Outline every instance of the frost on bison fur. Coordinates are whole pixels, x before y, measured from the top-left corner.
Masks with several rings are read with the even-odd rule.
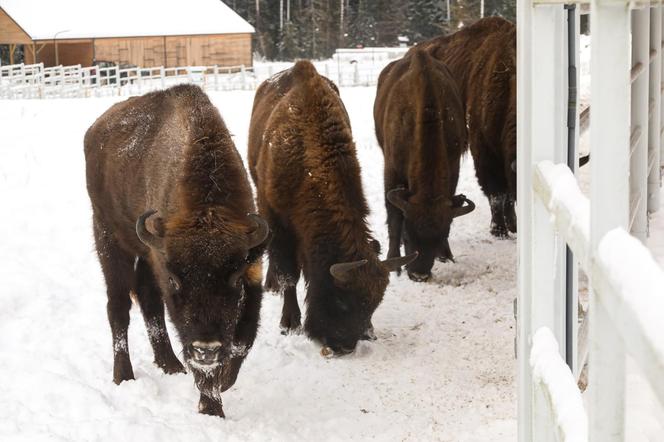
[[[88,130],[85,137],[87,188],[92,203],[95,243],[107,286],[107,311],[112,333],[114,360],[113,379],[116,384],[134,378],[127,342],[131,291],[135,294],[146,324],[156,363],[167,373],[183,372],[184,368],[173,352],[164,321],[164,302],[183,345],[183,356],[201,392],[199,410],[204,413],[222,416],[221,393],[233,385],[245,356],[255,339],[262,296],[261,256],[268,233],[267,225],[255,212],[249,181],[240,157],[218,112],[200,88],[193,86],[178,86],[130,99],[112,106]]]

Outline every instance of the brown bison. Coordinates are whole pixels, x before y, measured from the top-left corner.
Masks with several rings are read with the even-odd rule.
[[[304,328],[308,336],[325,346],[322,350],[343,354],[353,351],[359,339],[372,337],[371,317],[382,299],[389,280],[388,273],[409,262],[414,256],[380,262],[379,247],[371,235],[366,222],[368,208],[363,193],[358,162],[348,116],[335,86],[328,80],[318,74],[310,61],[299,61],[290,69],[279,73],[262,83],[255,95],[249,137],[249,169],[256,185],[259,211],[271,227],[272,239],[268,247],[269,265],[265,288],[282,292],[284,297],[281,325],[285,330],[296,330],[300,325],[301,315],[296,295],[296,286],[302,270],[308,286],[306,299],[307,312]]]
[[[428,50],[433,56],[446,64],[459,85],[462,98],[465,104],[469,136],[469,145],[474,160],[478,181],[489,200],[492,214],[491,233],[499,237],[507,237],[508,231],[516,233],[516,216],[514,208],[516,195],[516,26],[510,22],[498,16],[481,19],[451,35],[434,38],[417,46]]]
[[[454,259],[447,241],[452,220],[473,211],[475,205],[463,195],[455,196],[461,157],[466,147],[466,131],[463,105],[455,82],[446,66],[422,50],[415,50],[409,56],[391,63],[382,71],[378,81],[374,112],[377,139],[385,155],[384,180],[389,238],[388,258],[399,257],[402,239],[406,253],[419,252],[418,258],[407,266],[408,276],[418,282],[428,279],[436,256],[443,261]]]
[[[144,318],[157,365],[167,373],[183,372],[184,368],[173,353],[164,320],[164,301],[184,347],[183,356],[201,393],[198,411],[223,417],[221,393],[233,385],[241,365],[256,336],[262,293],[261,257],[269,231],[266,223],[256,215],[248,215],[255,211],[250,185],[242,161],[218,112],[199,87],[177,86],[170,89],[127,100],[113,106],[92,125],[85,135],[87,186],[92,205],[94,233],[97,251],[107,285],[108,314],[113,340],[114,364],[113,381],[117,383],[134,378],[128,350],[127,335],[131,303],[130,292],[134,293]]]

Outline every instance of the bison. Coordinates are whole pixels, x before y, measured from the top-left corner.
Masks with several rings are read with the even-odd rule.
[[[107,312],[112,333],[114,358],[113,379],[116,384],[134,377],[128,350],[127,334],[132,291],[142,312],[157,365],[167,373],[185,372],[173,352],[164,321],[164,302],[183,345],[183,355],[200,391],[199,412],[224,417],[220,394],[234,384],[241,365],[256,336],[262,297],[261,258],[269,231],[266,222],[256,215],[251,189],[244,166],[219,113],[199,87],[184,85],[126,100],[111,107],[90,127],[85,136],[87,188],[92,203],[94,236],[98,255],[107,286]]]
[[[268,249],[269,266],[266,278],[266,289],[283,292],[282,328],[286,331],[295,331],[301,326],[301,315],[296,294],[296,286],[302,270],[307,284],[307,312],[304,329],[308,336],[323,345],[322,353],[346,354],[353,351],[359,339],[372,337],[371,317],[382,300],[389,280],[389,273],[412,260],[415,255],[380,262],[378,255],[380,247],[372,237],[366,222],[368,210],[361,183],[360,171],[348,116],[335,86],[327,79],[319,75],[310,61],[299,61],[291,68],[279,73],[262,83],[256,93],[252,113],[249,136],[249,168],[256,187],[259,212],[269,224],[272,236]]]
[[[516,232],[516,217],[514,206],[516,199],[516,39],[516,28],[514,24],[500,17],[487,17],[448,36],[436,37],[417,46],[426,49],[433,56],[448,66],[459,85],[462,99],[466,107],[466,116],[469,134],[469,146],[474,160],[478,182],[489,200],[492,214],[491,233],[498,237],[507,237],[509,232]]]
[[[463,195],[455,195],[459,174],[460,160],[466,148],[466,131],[463,105],[455,82],[448,68],[423,50],[415,50],[409,56],[390,63],[380,74],[374,108],[376,135],[385,157],[384,170],[389,247],[388,258],[399,257],[402,239],[407,254],[415,251],[419,252],[418,258],[406,266],[411,280],[422,281],[429,279],[435,257],[445,261],[454,259],[448,241],[452,220],[473,211],[475,205]]]

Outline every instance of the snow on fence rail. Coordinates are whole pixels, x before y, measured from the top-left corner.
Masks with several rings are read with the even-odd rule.
[[[583,404],[583,400],[572,373],[560,355],[558,344],[550,329],[542,327],[534,334],[530,360],[530,364],[533,374],[533,383],[536,387],[535,401],[541,401],[543,406],[548,412],[535,418],[544,420],[542,427],[554,429],[548,436],[569,442],[582,442],[587,441],[588,426],[587,417]]]
[[[626,352],[617,356],[623,359],[628,352],[642,370],[661,403],[664,404],[664,342],[661,331],[664,318],[664,273],[643,244],[621,228],[612,229],[602,237],[596,251],[592,251],[590,237],[590,208],[588,199],[583,195],[572,172],[566,165],[543,161],[536,165],[533,181],[534,190],[550,213],[557,230],[578,258],[582,267],[589,276],[595,298],[610,319],[613,333],[618,334],[625,343],[621,347]],[[580,397],[571,373],[566,367],[569,377],[561,388],[568,389],[571,382],[578,394],[561,396],[551,412],[555,416],[569,407],[576,408]],[[556,344],[538,344],[537,338],[533,338],[531,361],[534,381],[543,375],[537,373],[537,345],[554,345],[553,351],[558,352],[555,337],[542,338]],[[578,438],[587,432],[587,425],[578,427],[573,434],[567,434],[558,440],[587,440]],[[601,370],[605,367],[591,366],[590,370]],[[596,325],[591,321],[591,335]],[[623,363],[619,370],[626,370]],[[624,409],[616,411],[624,415]],[[595,333],[603,332],[595,329]]]
[[[207,90],[251,90],[256,88],[260,83],[274,74],[291,66],[291,62],[257,63],[253,67],[237,66],[224,67],[216,66],[158,67],[145,68],[141,67],[102,66],[80,67],[82,65],[46,67],[42,64],[0,66],[0,99],[82,97],[116,95],[136,95],[182,83],[191,83],[196,84]],[[369,48],[349,53],[343,52],[335,55],[334,59],[313,62],[319,72],[341,86],[360,86],[375,85],[381,71],[387,63],[402,56],[408,48]]]

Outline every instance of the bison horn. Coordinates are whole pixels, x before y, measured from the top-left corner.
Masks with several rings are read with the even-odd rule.
[[[158,212],[156,209],[151,209],[139,216],[136,223],[136,231],[137,235],[141,242],[142,242],[149,247],[159,251],[163,251],[165,247],[163,238],[155,235],[150,232],[147,228],[145,224],[146,220],[151,216]]]
[[[475,204],[464,195],[458,195],[454,197],[462,202],[462,203],[453,209],[453,218],[465,215],[471,212],[475,209]],[[466,205],[462,205],[465,201]]]
[[[512,171],[516,173],[517,171],[517,161],[515,160],[514,159],[511,163],[511,167]]]
[[[391,204],[399,209],[403,212],[406,213],[408,209],[409,204],[405,197],[407,190],[402,188],[397,188],[389,191],[386,196],[388,200]]]
[[[387,269],[387,270],[391,272],[399,270],[403,266],[408,264],[416,259],[418,255],[418,251],[413,253],[406,256],[390,258],[381,262]]]
[[[337,263],[332,265],[329,270],[331,275],[337,280],[343,283],[348,282],[348,273],[349,271],[360,267],[364,265],[368,262],[367,259],[361,259],[363,260],[349,262]]]
[[[261,244],[265,241],[269,234],[269,227],[266,221],[259,216],[255,214],[248,214],[248,216],[256,225],[256,229],[247,235],[248,249],[251,249]]]

